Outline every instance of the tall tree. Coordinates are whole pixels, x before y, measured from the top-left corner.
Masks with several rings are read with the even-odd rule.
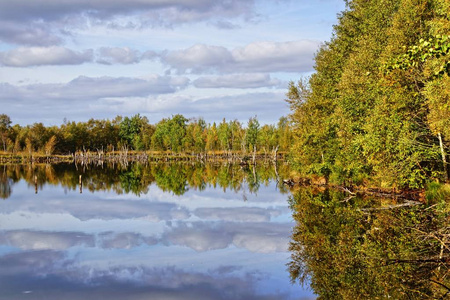
[[[143,150],[143,145],[142,141],[141,132],[146,123],[148,125],[148,121],[145,117],[141,117],[140,114],[136,114],[136,115],[130,118],[126,117],[123,119],[119,126],[119,138],[123,141],[125,145],[132,147],[136,150]]]
[[[222,151],[230,150],[231,146],[231,131],[229,125],[224,118],[220,124],[219,125],[217,130],[218,138],[220,145]]]
[[[7,152],[7,147],[8,137],[9,131],[11,127],[11,120],[9,116],[5,114],[1,114],[0,117],[0,134],[2,142],[3,147],[3,151]]]
[[[208,130],[207,131],[206,145],[206,150],[211,151],[217,150],[218,148],[218,139],[217,126],[215,122],[213,122],[213,124],[209,126]]]
[[[258,138],[260,131],[260,126],[259,121],[258,121],[256,116],[250,118],[247,124],[246,141],[245,139],[247,149],[251,151],[256,150],[256,149],[258,145]]]

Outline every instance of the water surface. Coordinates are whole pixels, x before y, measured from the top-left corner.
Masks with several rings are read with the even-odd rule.
[[[291,285],[286,265],[290,258],[288,248],[293,226],[292,214],[287,201],[289,194],[278,181],[286,169],[266,166],[242,168],[235,165],[153,164],[146,166],[133,164],[128,166],[14,165],[1,166],[0,195],[4,200],[0,202],[0,299],[310,299],[315,298],[313,292],[297,284]]]

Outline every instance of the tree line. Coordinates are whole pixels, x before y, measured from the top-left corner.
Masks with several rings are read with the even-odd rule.
[[[102,151],[106,152],[119,151],[123,149],[141,151],[155,151],[188,152],[201,153],[211,151],[242,152],[255,151],[267,153],[274,151],[288,151],[292,141],[292,132],[290,123],[286,117],[281,117],[276,125],[270,124],[261,125],[256,116],[250,118],[246,125],[236,120],[228,121],[224,119],[219,123],[207,123],[203,118],[189,119],[180,114],[162,120],[155,124],[151,124],[147,118],[138,114],[131,117],[118,116],[111,120],[107,119],[103,120],[91,119],[86,122],[65,121],[61,126],[46,126],[40,122],[25,126],[17,124],[13,125],[9,115],[1,114],[0,119],[0,127],[1,149],[4,153],[21,154],[39,153],[43,155],[64,154],[73,153],[77,151]]]
[[[340,14],[331,40],[323,45],[315,57],[315,73],[309,78],[302,79],[295,83],[291,82],[287,97],[292,112],[291,117],[294,124],[293,157],[297,168],[302,174],[316,173],[336,183],[372,184],[381,187],[420,188],[430,181],[449,182],[448,151],[450,144],[450,1],[444,0],[346,0],[347,9]]]

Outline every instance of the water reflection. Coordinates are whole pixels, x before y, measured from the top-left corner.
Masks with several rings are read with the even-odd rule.
[[[300,281],[309,280],[316,293],[324,299],[378,299],[382,298],[401,299],[444,299],[450,296],[450,240],[449,205],[445,202],[428,205],[420,205],[402,206],[392,200],[385,199],[349,198],[337,191],[302,188],[294,194],[290,201],[297,224],[293,232],[290,247],[292,255],[289,267],[292,279]]]
[[[104,166],[67,164],[62,163],[55,165],[48,164],[24,165],[2,165],[0,172],[0,190],[2,198],[6,199],[11,195],[13,185],[23,179],[29,184],[35,186],[36,192],[46,184],[59,185],[71,190],[86,189],[92,192],[97,191],[113,191],[118,194],[125,194],[132,193],[136,195],[147,194],[151,184],[155,183],[162,191],[169,191],[176,195],[182,195],[192,188],[201,191],[205,190],[207,186],[220,187],[224,192],[228,191],[257,193],[261,184],[267,185],[270,181],[277,181],[277,187],[281,193],[287,193],[286,187],[280,183],[278,176],[288,176],[288,166],[283,164],[275,166],[266,164],[254,166],[241,166],[237,164],[172,163],[159,163],[143,165],[138,163],[105,167]]]
[[[10,165],[2,167],[2,184],[6,181],[10,189],[7,200],[0,203],[0,299],[153,299],[314,299],[313,292],[291,284],[285,266],[289,259],[288,244],[293,224],[285,190],[277,181],[277,175],[289,170],[280,165],[276,171],[270,166],[243,169],[235,165],[213,165],[163,164],[139,165],[135,164],[122,168],[81,167],[73,165]],[[82,175],[82,195],[80,191],[79,175]]]
[[[7,173],[6,166],[4,166],[2,172],[0,172],[0,198],[2,199],[6,199],[10,197],[12,192],[12,180],[8,177]]]

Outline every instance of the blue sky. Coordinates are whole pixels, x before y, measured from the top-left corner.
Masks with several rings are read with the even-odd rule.
[[[345,8],[343,0],[174,0],[73,0],[69,1],[51,0],[0,0],[0,113],[8,113],[14,124],[26,125],[41,121],[46,125],[60,125],[64,119],[72,121],[86,121],[91,118],[111,119],[118,115],[129,116],[139,113],[155,123],[164,118],[179,113],[189,118],[202,117],[208,122],[237,119],[243,122],[256,115],[261,123],[276,123],[280,117],[288,114],[289,110],[284,100],[288,82],[313,73],[313,57],[320,44],[330,39],[333,25],[337,23],[337,14]]]

